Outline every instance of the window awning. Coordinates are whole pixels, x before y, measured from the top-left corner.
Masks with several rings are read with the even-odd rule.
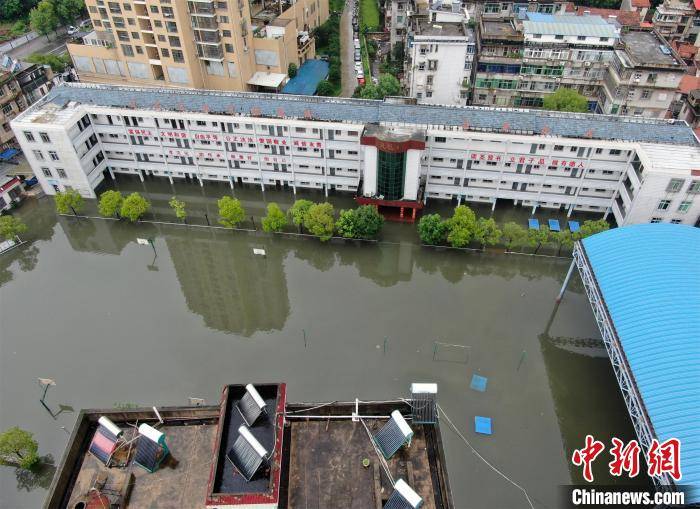
[[[249,85],[273,88],[277,88],[283,83],[287,76],[286,74],[277,73],[261,72],[256,72],[252,77],[247,83]]]

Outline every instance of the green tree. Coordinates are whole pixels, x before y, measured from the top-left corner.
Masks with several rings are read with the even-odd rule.
[[[495,245],[501,240],[502,232],[493,218],[485,218],[481,217],[477,220],[474,232],[474,240],[478,241],[482,245],[482,249],[489,245]]]
[[[290,79],[295,78],[298,72],[298,68],[296,64],[291,62],[288,66],[288,76]]]
[[[235,228],[245,219],[245,211],[240,201],[229,196],[225,196],[217,201],[219,212],[219,223],[228,228]]]
[[[122,203],[120,213],[121,217],[127,218],[132,222],[138,221],[150,208],[150,203],[137,192],[133,192],[124,199]]]
[[[74,189],[70,189],[64,192],[57,192],[54,198],[57,212],[60,214],[67,214],[72,211],[74,215],[78,215],[82,210],[84,206],[84,202],[83,198],[77,190]]]
[[[180,200],[174,195],[169,201],[169,205],[173,210],[177,218],[181,221],[186,222],[187,213],[186,210],[186,205],[184,201]]]
[[[473,211],[467,205],[461,205],[456,207],[453,216],[447,220],[448,231],[447,240],[452,247],[463,247],[469,244],[474,235],[476,224],[476,217]]]
[[[74,23],[75,21],[85,9],[85,5],[84,0],[53,0],[54,9],[60,24],[64,24]]]
[[[448,230],[448,225],[439,214],[428,214],[421,217],[418,224],[418,231],[421,242],[430,245],[438,245],[445,242]]]
[[[32,433],[28,432],[17,427],[13,427],[0,434],[0,464],[9,465],[16,465],[23,469],[28,469],[35,465],[39,459],[38,452],[38,445]]]
[[[109,190],[101,193],[98,205],[98,212],[104,217],[113,217],[117,216],[121,208],[123,200],[122,194],[118,191],[113,190]]]
[[[514,248],[523,246],[527,241],[527,231],[520,224],[513,222],[508,222],[503,226],[502,233],[502,239],[506,247],[507,251],[512,251]]]
[[[327,203],[312,204],[304,218],[304,226],[310,233],[316,236],[322,241],[327,241],[333,236],[334,229],[333,205]]]
[[[288,223],[287,217],[277,203],[269,203],[267,206],[267,213],[266,217],[262,219],[262,227],[264,232],[281,232]]]
[[[378,81],[378,85],[382,95],[382,97],[389,96],[395,96],[400,94],[401,88],[400,83],[397,78],[390,74],[380,74]]]
[[[537,254],[542,245],[548,243],[550,239],[550,230],[548,226],[543,225],[536,229],[527,229],[527,242],[530,246],[535,248],[534,254]]]
[[[339,234],[345,238],[373,238],[377,236],[383,225],[384,219],[374,206],[369,205],[365,205],[354,209],[341,211],[340,216],[336,224]]]
[[[12,36],[17,37],[22,35],[26,33],[28,29],[25,20],[17,20],[12,26],[10,33]],[[4,3],[5,9],[11,6],[17,5],[20,10],[21,8],[19,0],[9,0]],[[12,15],[12,18],[20,14],[21,10],[16,14]],[[5,10],[4,14],[9,17],[8,12]]]
[[[288,214],[292,221],[299,229],[301,232],[301,228],[304,223],[305,218],[310,208],[314,204],[309,200],[304,199],[300,199],[295,201],[291,208],[288,210]]]
[[[319,96],[333,96],[335,93],[335,89],[331,82],[327,80],[323,80],[319,82],[317,87],[316,94]]]
[[[43,54],[35,53],[26,58],[27,61],[42,65],[49,65],[54,72],[63,72],[71,62],[70,56],[66,53],[59,55]]]
[[[19,235],[26,232],[28,228],[21,219],[15,217],[10,215],[0,216],[0,235],[7,240],[19,239]]]
[[[49,0],[42,0],[37,6],[30,11],[29,16],[31,28],[39,34],[47,36],[59,26],[59,19],[55,11],[54,6]]]
[[[557,256],[559,256],[563,247],[569,249],[573,247],[574,241],[571,231],[567,230],[563,230],[552,233],[552,239],[557,245]]]
[[[579,231],[574,234],[574,239],[579,240],[604,231],[608,230],[610,226],[603,218],[598,220],[587,220],[582,223]]]
[[[553,93],[546,96],[543,101],[543,105],[544,109],[559,111],[574,112],[588,112],[588,101],[585,96],[572,89],[561,87]]]
[[[404,47],[404,43],[402,42],[397,42],[394,47],[392,51],[393,60],[399,62],[403,62],[403,61],[405,57]]]
[[[368,83],[361,89],[360,96],[363,99],[373,99],[378,100],[383,98],[382,92],[378,85],[372,83]]]

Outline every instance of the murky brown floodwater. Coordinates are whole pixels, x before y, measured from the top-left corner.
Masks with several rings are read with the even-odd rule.
[[[554,299],[569,263],[565,260],[435,250],[418,247],[413,225],[389,225],[382,236],[393,243],[356,246],[175,226],[131,225],[101,220],[56,219],[50,198],[24,204],[19,213],[30,226],[26,245],[0,256],[0,430],[17,424],[35,433],[42,454],[58,462],[80,407],[106,407],[125,402],[147,405],[185,404],[190,395],[216,402],[222,384],[286,380],[291,401],[405,397],[411,381],[437,381],[440,404],[484,456],[527,489],[538,507],[557,507],[557,485],[571,483],[568,457],[587,432],[608,442],[611,435],[631,438],[632,430],[607,358],[595,342],[576,340],[599,337],[589,306],[576,280],[552,322]],[[481,463],[443,423],[449,472],[457,508],[526,507],[522,494]],[[0,507],[9,509],[40,508],[53,473],[50,465],[38,474],[24,474],[9,467],[0,467]],[[210,197],[228,192],[226,187],[179,185],[175,190],[194,206],[192,221],[200,223],[207,208],[213,221],[216,208]],[[173,193],[168,184],[148,182],[146,191],[158,218],[169,218],[166,202]],[[60,414],[54,420],[40,404],[37,376],[56,379],[46,401]],[[264,207],[258,190],[236,190],[250,212],[259,217]],[[472,424],[474,415],[492,416],[495,433],[489,437],[475,435]],[[477,372],[489,378],[486,393],[469,390],[471,375]],[[266,193],[266,198],[289,204],[293,195],[281,191]],[[154,236],[158,258],[148,246],[136,245],[135,238]],[[266,247],[267,258],[253,257],[252,247]],[[140,181],[119,181],[123,189],[140,188]],[[598,462],[597,477],[605,483],[604,462]],[[496,214],[524,215],[506,207]],[[469,347],[435,347],[435,341]],[[339,206],[351,206],[350,199],[335,199]]]

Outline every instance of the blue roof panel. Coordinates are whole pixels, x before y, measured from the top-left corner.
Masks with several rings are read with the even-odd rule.
[[[700,503],[700,262],[700,229],[682,225],[660,223],[637,225],[613,229],[584,239],[583,244],[651,422],[660,442],[675,437],[681,440],[681,484],[693,486],[686,496],[686,503]]]
[[[88,104],[133,108],[160,108],[164,110],[199,111],[227,114],[249,114],[256,107],[263,116],[278,117],[280,110],[286,117],[309,118],[325,121],[340,121],[363,123],[391,122],[424,125],[464,126],[473,131],[501,132],[506,125],[508,132],[518,134],[543,134],[566,137],[677,144],[697,146],[698,142],[692,130],[684,121],[637,118],[592,114],[462,106],[394,104],[382,101],[331,97],[315,97],[286,94],[270,94],[179,89],[161,89],[87,84],[65,83],[52,89],[44,100],[62,104],[72,101]]]

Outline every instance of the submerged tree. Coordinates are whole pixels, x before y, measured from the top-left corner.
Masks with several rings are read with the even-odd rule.
[[[481,217],[477,220],[474,232],[474,239],[482,245],[482,249],[488,245],[491,246],[495,245],[501,240],[502,233],[494,219]]]
[[[332,237],[334,230],[333,206],[328,202],[324,203],[314,204],[309,208],[304,220],[304,226],[310,233],[316,236],[322,241],[327,241]]]
[[[186,210],[186,205],[184,201],[180,200],[174,195],[169,201],[169,205],[173,210],[177,218],[181,221],[186,222],[187,213]]]
[[[527,240],[527,231],[520,224],[513,222],[508,222],[503,226],[502,233],[502,239],[506,247],[507,251],[512,251],[514,248],[523,246]]]
[[[608,230],[610,226],[603,218],[598,220],[587,220],[582,223],[578,232],[574,233],[574,239],[579,240],[598,233]]]
[[[447,240],[452,247],[463,247],[469,244],[474,235],[476,224],[476,217],[473,211],[467,205],[461,205],[456,207],[453,216],[447,220],[448,231]]]
[[[550,239],[550,230],[548,226],[543,225],[536,229],[531,229],[527,230],[527,241],[530,246],[535,248],[534,250],[534,254],[537,254],[542,245],[547,243]]]
[[[60,214],[67,214],[71,212],[76,215],[81,212],[84,206],[84,202],[83,198],[77,190],[73,189],[69,189],[64,192],[57,192],[54,198],[57,211]]]
[[[446,239],[448,228],[447,224],[439,214],[429,214],[421,217],[418,224],[418,231],[421,242],[430,245],[438,245],[444,243]]]
[[[574,239],[571,230],[563,230],[552,233],[552,239],[557,245],[557,256],[559,256],[563,247],[569,249],[573,247],[574,243]]]
[[[118,191],[113,190],[109,190],[101,193],[98,205],[98,213],[104,217],[114,217],[118,215],[120,211],[123,200],[122,194]]]
[[[262,220],[262,227],[264,232],[281,232],[287,224],[287,217],[281,209],[278,204],[273,202],[267,205],[267,215]]]
[[[137,192],[133,192],[123,200],[121,207],[120,214],[123,217],[128,219],[132,222],[138,221],[150,208],[150,203]]]
[[[346,238],[361,238],[368,239],[376,237],[383,226],[384,220],[383,216],[377,211],[376,207],[369,205],[365,205],[354,209],[341,211],[340,216],[336,224],[339,234]]]
[[[304,225],[304,220],[310,208],[314,204],[310,200],[302,199],[297,199],[288,211],[288,215],[289,215],[294,225],[296,225],[300,230],[303,223]]]
[[[11,465],[15,465],[24,469],[28,469],[35,465],[39,459],[38,452],[38,443],[33,439],[33,434],[18,427],[13,427],[0,434],[0,464]]]
[[[217,201],[219,212],[219,223],[228,228],[235,228],[245,219],[245,211],[239,200],[229,196],[225,196]]]
[[[0,235],[7,240],[12,240],[19,239],[19,235],[27,231],[27,227],[22,220],[10,215],[0,216]]]

